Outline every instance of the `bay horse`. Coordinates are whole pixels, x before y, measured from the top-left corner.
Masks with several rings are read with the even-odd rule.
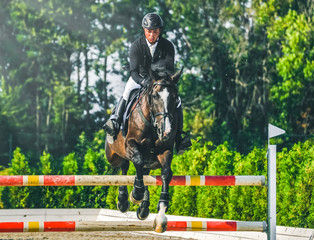
[[[154,169],[161,168],[161,172],[162,188],[157,208],[158,214],[154,222],[154,228],[156,232],[162,232],[166,231],[167,225],[167,220],[165,213],[169,206],[169,184],[172,178],[171,164],[173,156],[173,151],[177,129],[178,116],[177,115],[178,91],[176,85],[181,75],[183,69],[171,76],[167,75],[158,80],[153,80],[149,86],[140,96],[138,100],[134,105],[128,121],[128,130],[124,138],[121,130],[115,140],[111,139],[107,134],[105,149],[108,162],[114,167],[119,167],[122,171],[122,175],[126,175],[129,168],[129,161],[133,162],[136,172],[133,190],[130,194],[130,201],[141,206],[136,210],[138,219],[143,220],[147,218],[149,214],[149,194],[148,187],[144,186],[143,175],[149,175],[150,171]],[[128,191],[127,186],[120,186],[119,191],[117,208],[122,212],[128,211],[130,205],[128,199]]]

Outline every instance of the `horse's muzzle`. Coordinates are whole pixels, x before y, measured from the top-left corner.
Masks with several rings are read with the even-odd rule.
[[[163,131],[163,129],[161,128],[157,128],[157,132],[158,138],[160,141],[168,141],[171,137],[171,129],[167,129]]]
[[[172,132],[173,115],[168,113],[159,113],[155,115],[155,119],[154,124],[158,137],[159,140],[162,141],[167,141],[170,139]],[[157,122],[156,116],[161,116],[161,118]]]

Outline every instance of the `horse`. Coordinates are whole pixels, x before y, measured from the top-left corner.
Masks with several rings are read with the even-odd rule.
[[[127,175],[130,161],[135,165],[136,172],[133,189],[129,196],[131,202],[140,205],[137,211],[137,218],[144,221],[149,215],[149,194],[148,187],[144,185],[143,179],[143,175],[149,175],[150,171],[156,169],[161,168],[162,189],[157,207],[158,214],[154,222],[154,228],[156,232],[162,232],[166,231],[167,225],[167,219],[165,216],[169,206],[169,184],[172,178],[171,164],[173,156],[173,151],[177,130],[178,114],[177,116],[178,95],[177,84],[182,73],[182,69],[173,75],[167,75],[157,80],[153,79],[150,85],[141,94],[139,98],[133,107],[128,120],[128,130],[124,137],[121,130],[114,141],[107,136],[105,146],[106,156],[109,163],[114,167],[121,168],[122,175]],[[119,191],[117,207],[121,212],[127,212],[130,206],[128,199],[128,191],[127,186],[119,186]]]

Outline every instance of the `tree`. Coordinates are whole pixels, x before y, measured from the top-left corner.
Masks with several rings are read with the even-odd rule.
[[[278,18],[274,23],[274,25],[269,27],[268,32],[268,37],[274,45],[276,43],[281,43],[282,52],[279,58],[272,59],[276,64],[276,68],[281,79],[272,85],[270,98],[274,104],[279,115],[278,122],[284,128],[297,134],[304,134],[306,135],[314,133],[313,124],[314,123],[313,112],[314,98],[313,100],[314,90],[313,86],[314,80],[314,35],[313,18],[308,17],[304,14],[299,14],[291,9],[286,16]]]
[[[272,1],[274,0],[260,4],[260,1],[256,1],[256,21],[258,25],[266,30],[268,41],[268,64],[266,65],[269,82],[269,87],[270,94],[269,98],[271,106],[270,110],[271,114],[270,120],[285,129],[293,135],[288,139],[293,142],[304,139],[298,136],[305,137],[313,133],[313,110],[311,106],[313,105],[313,83],[313,53],[314,49],[313,44],[313,1]]]
[[[176,36],[174,40],[183,64],[189,72],[183,76],[181,81],[180,90],[189,125],[195,137],[202,133],[204,140],[212,140],[216,145],[227,141],[241,152],[246,152],[250,150],[249,146],[256,144],[263,145],[266,118],[267,94],[265,73],[261,62],[265,62],[267,49],[263,48],[265,32],[261,31],[255,32],[253,21],[254,11],[249,1],[204,1],[169,1],[170,15],[173,23],[172,27]]]
[[[5,5],[9,13],[7,21],[3,24],[8,27],[8,32],[14,39],[15,46],[9,46],[5,53],[9,51],[14,47],[15,51],[13,55],[17,58],[13,58],[8,54],[4,54],[3,59],[7,64],[7,70],[8,74],[4,74],[2,80],[2,95],[4,102],[2,114],[8,117],[17,128],[22,128],[17,137],[18,145],[23,146],[27,152],[32,147],[34,142],[37,154],[33,155],[32,160],[37,158],[42,149],[50,150],[49,145],[54,151],[55,147],[49,141],[52,139],[57,127],[53,131],[51,124],[56,115],[53,114],[54,98],[60,93],[56,93],[57,87],[61,85],[61,88],[68,88],[71,71],[71,65],[69,52],[64,43],[62,33],[55,22],[51,21],[51,12],[42,2],[34,1],[11,1]],[[64,107],[61,114],[57,115],[63,117],[61,123],[64,123],[63,119],[69,119],[67,112],[67,107]],[[66,123],[60,135],[63,136],[66,129]],[[68,100],[63,98],[63,104],[67,104]],[[61,145],[66,146],[64,140]],[[27,143],[32,143],[31,147]],[[65,48],[64,52],[61,48]]]

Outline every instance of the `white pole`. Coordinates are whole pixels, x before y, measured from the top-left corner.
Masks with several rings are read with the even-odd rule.
[[[276,240],[276,145],[269,145],[268,150],[268,202],[268,224],[267,239],[270,240]]]
[[[285,132],[284,130],[277,127],[271,124],[268,124],[268,152],[267,150],[268,156],[267,154],[268,162],[268,177],[267,181],[268,185],[268,218],[267,239],[270,240],[276,240],[276,145],[270,145],[270,138],[271,138],[284,134]]]

